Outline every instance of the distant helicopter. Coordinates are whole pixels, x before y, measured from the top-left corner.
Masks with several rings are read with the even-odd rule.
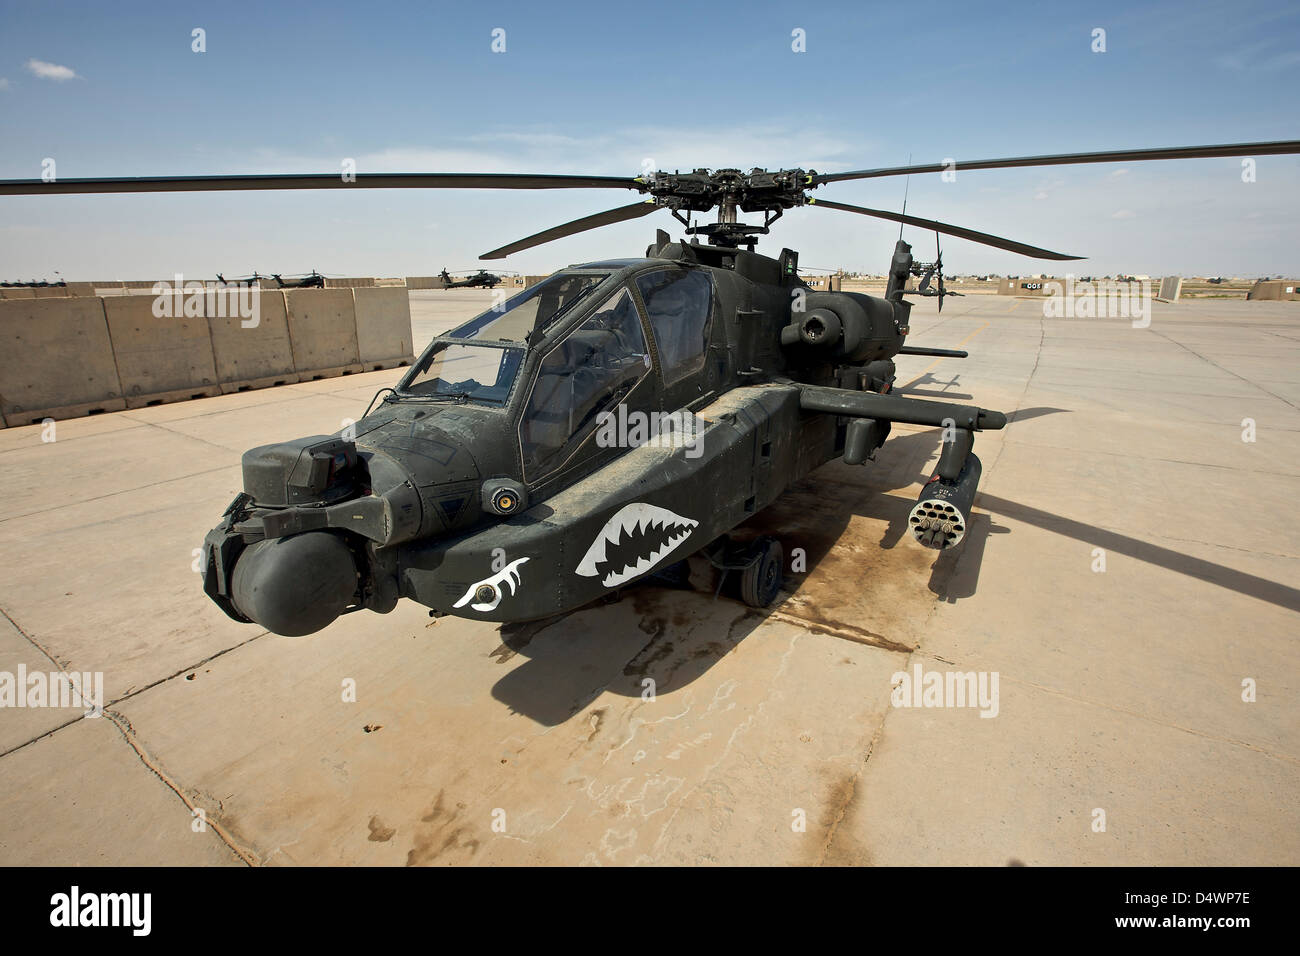
[[[271,278],[275,280],[279,288],[325,288],[325,277],[314,270],[310,273],[299,277],[292,277],[286,280],[279,274],[272,274]]]
[[[217,280],[220,284],[228,286],[250,286],[259,284],[260,280],[267,279],[275,280],[278,288],[324,288],[326,278],[314,270],[310,273],[286,279],[281,274],[273,273],[268,276],[259,275],[256,271],[250,276],[228,279],[222,273],[217,273]]]
[[[921,278],[915,293],[945,298],[940,260],[917,264],[901,237],[895,245],[884,296],[811,290],[798,276],[798,253],[757,254],[753,244],[785,210],[804,205],[872,216],[1039,258],[1068,261],[1079,258],[939,221],[812,198],[808,193],[831,182],[945,171],[944,163],[824,174],[809,170],[698,170],[636,177],[437,173],[361,175],[341,188],[618,188],[650,197],[555,227],[482,255],[489,260],[582,231],[667,210],[684,225],[688,242],[659,231],[643,257],[613,258],[568,267],[433,340],[399,382],[347,430],[253,448],[242,456],[243,487],[203,543],[203,590],[231,617],[283,635],[311,634],[352,610],[391,611],[404,596],[443,614],[503,622],[534,620],[577,608],[698,553],[738,584],[739,597],[754,607],[767,606],[780,592],[784,556],[779,540],[765,536],[741,545],[728,534],[818,466],[838,456],[851,466],[870,462],[896,422],[944,429],[938,464],[906,520],[915,540],[932,549],[956,548],[968,532],[982,465],[973,451],[974,432],[1006,426],[1002,411],[891,395],[897,354],[966,357],[965,351],[909,347],[908,279]],[[340,188],[337,174],[0,181],[0,194]],[[1021,157],[961,163],[963,170],[1089,163],[1300,153],[1300,141]],[[690,215],[717,207],[716,222],[694,225]],[[764,213],[762,225],[738,222],[737,211]]]
[[[223,274],[217,272],[216,276],[218,283],[224,286],[251,286],[258,285],[261,279],[270,278],[266,276],[262,276],[255,271],[251,276],[229,279],[225,278]]]
[[[462,280],[454,280],[445,268],[439,273],[444,283],[444,288],[458,288],[483,287],[491,289],[502,281],[500,276],[481,269],[476,273]]]

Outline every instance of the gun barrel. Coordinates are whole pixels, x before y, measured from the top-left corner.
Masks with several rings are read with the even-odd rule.
[[[970,355],[967,351],[913,346],[902,346],[896,354],[907,355],[940,357],[959,358],[966,358]]]

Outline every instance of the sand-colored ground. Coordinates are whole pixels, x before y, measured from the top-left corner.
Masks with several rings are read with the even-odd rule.
[[[1016,413],[1006,431],[977,436],[984,472],[976,522],[962,550],[938,556],[913,542],[902,525],[939,446],[936,431],[902,427],[869,466],[827,465],[755,521],[809,558],[776,607],[763,614],[710,594],[646,586],[547,626],[510,627],[429,617],[408,601],[390,615],[350,614],[314,637],[287,640],[229,620],[202,595],[192,553],[240,487],[239,453],[260,443],[337,430],[400,372],[381,372],[60,422],[52,444],[37,426],[0,432],[0,669],[103,671],[109,707],[101,719],[65,709],[0,709],[0,864],[820,864],[1300,864],[1300,518],[1300,303],[1159,303],[1147,330],[1123,320],[1044,320],[1041,300],[973,296],[915,310],[912,344],[970,349],[970,360],[900,359],[905,394],[969,402]],[[913,669],[998,674],[997,710],[891,706],[892,678]],[[412,292],[416,343],[483,307],[488,292]],[[1255,442],[1243,442],[1243,419],[1254,420]]]

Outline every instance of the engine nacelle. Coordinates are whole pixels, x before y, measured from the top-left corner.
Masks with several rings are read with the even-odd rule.
[[[803,309],[792,313],[792,322],[781,331],[781,344],[796,361],[855,364],[888,358],[896,354],[905,339],[894,305],[888,300],[859,293],[843,292],[810,292],[803,299]]]

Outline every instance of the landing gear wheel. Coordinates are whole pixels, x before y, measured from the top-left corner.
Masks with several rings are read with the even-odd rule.
[[[783,548],[778,540],[763,536],[754,542],[751,552],[755,559],[742,571],[741,584],[741,597],[748,606],[759,608],[769,606],[775,599],[781,587],[783,566]]]

